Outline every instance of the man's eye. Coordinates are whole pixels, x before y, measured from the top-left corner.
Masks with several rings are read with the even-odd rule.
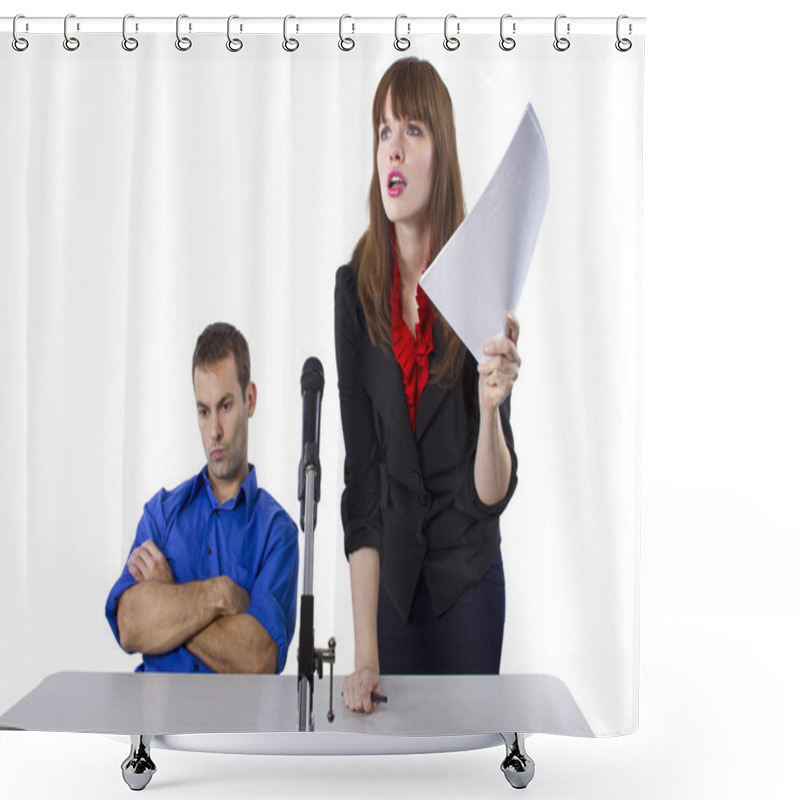
[[[206,417],[208,413],[209,412],[205,409],[199,409],[198,411],[198,415],[202,418]]]
[[[222,405],[223,410],[228,411],[232,408],[232,404],[231,402],[227,402]]]

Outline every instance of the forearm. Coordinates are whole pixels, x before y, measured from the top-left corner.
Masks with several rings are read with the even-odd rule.
[[[379,673],[379,665],[377,635],[377,615],[380,578],[380,557],[377,548],[365,547],[352,552],[349,556],[355,644],[355,670],[367,667]]]
[[[277,645],[258,620],[246,612],[235,615],[220,617],[190,638],[185,644],[187,650],[200,659],[214,672],[223,673],[257,673],[270,674],[276,672],[279,654]]]
[[[224,598],[218,584],[219,578],[180,584],[146,581],[136,584],[125,591],[119,600],[117,618],[121,645],[126,651],[157,655],[172,651],[224,613]]]
[[[477,494],[482,503],[489,506],[499,503],[506,495],[510,484],[512,468],[511,456],[503,432],[499,407],[489,410],[481,410],[479,431],[474,470],[474,478]]]

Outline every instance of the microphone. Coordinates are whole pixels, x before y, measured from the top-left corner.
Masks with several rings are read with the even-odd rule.
[[[305,530],[306,473],[310,470],[314,469],[314,501],[318,503],[320,496],[320,476],[321,470],[319,456],[320,422],[321,404],[324,387],[324,371],[321,363],[316,357],[309,357],[304,363],[301,376],[301,392],[303,404],[302,419],[302,452],[299,466],[298,485],[298,498],[301,502],[301,528]],[[312,519],[312,531],[316,520]]]

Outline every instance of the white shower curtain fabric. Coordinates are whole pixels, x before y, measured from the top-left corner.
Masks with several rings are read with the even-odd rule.
[[[318,637],[337,636],[337,672],[351,670],[353,645],[349,585],[339,510],[343,459],[333,343],[333,278],[367,224],[366,197],[372,166],[371,102],[379,77],[398,56],[391,34],[362,34],[351,52],[339,50],[336,35],[307,36],[293,54],[282,49],[280,35],[248,36],[240,53],[228,52],[223,32],[195,37],[190,51],[178,52],[172,34],[147,34],[133,53],[121,49],[119,35],[87,34],[76,52],[66,52],[60,35],[36,34],[25,53],[14,52],[6,35],[2,43],[0,351],[2,370],[0,389],[0,707],[5,710],[49,673],[61,670],[132,670],[138,659],[119,650],[103,617],[104,600],[126,557],[143,505],[160,487],[173,487],[203,466],[189,369],[195,338],[206,324],[222,319],[236,324],[249,340],[259,405],[250,427],[250,456],[261,482],[295,517],[301,421],[299,375],[306,356],[318,356],[327,372],[321,425],[322,493],[315,547],[316,628]],[[618,52],[610,34],[575,37],[568,52],[556,52],[549,36],[520,36],[512,52],[499,50],[497,36],[463,36],[459,50],[446,52],[440,36],[416,36],[407,54],[432,61],[454,100],[458,147],[468,209],[473,206],[495,169],[528,101],[542,124],[550,158],[550,198],[520,306],[522,371],[513,392],[512,419],[519,462],[519,487],[500,524],[508,594],[502,673],[550,673],[565,682],[596,736],[631,732],[637,727],[642,83],[644,42],[638,37],[629,53]]]

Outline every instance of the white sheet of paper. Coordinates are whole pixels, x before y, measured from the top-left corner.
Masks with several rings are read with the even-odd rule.
[[[542,222],[549,192],[549,163],[544,136],[532,106],[528,104],[518,127],[492,178],[478,201],[421,278],[420,285],[477,360],[483,360],[483,346],[486,341],[505,333],[505,311],[516,311]]]

